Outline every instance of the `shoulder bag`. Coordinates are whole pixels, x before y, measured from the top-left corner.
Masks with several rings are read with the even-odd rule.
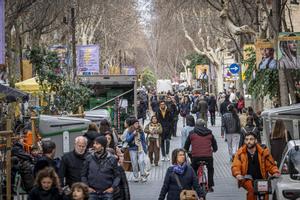
[[[197,194],[195,190],[187,190],[183,189],[183,188],[179,179],[178,175],[175,173],[173,173],[175,177],[177,184],[179,187],[181,192],[180,193],[180,200],[197,200],[199,199]]]

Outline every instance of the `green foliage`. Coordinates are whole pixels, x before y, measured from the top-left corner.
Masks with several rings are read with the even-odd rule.
[[[155,74],[148,68],[148,67],[144,69],[142,73],[142,85],[146,86],[146,87],[150,86],[151,87],[155,87],[157,79],[156,78]]]
[[[193,75],[194,77],[196,74],[196,73],[195,69],[196,65],[200,65],[209,64],[209,61],[206,56],[200,55],[196,53],[193,53],[191,54],[187,56],[186,55],[186,59],[187,59],[191,61],[190,65],[187,67],[190,68]]]
[[[279,83],[278,70],[265,69],[263,70],[256,70],[256,57],[255,50],[252,48],[248,48],[245,50],[248,58],[242,62],[244,65],[248,66],[247,70],[245,72],[245,81],[247,85],[248,93],[252,95],[255,98],[262,98],[268,95],[269,95],[270,98],[277,96],[278,96],[279,88]]]
[[[79,107],[83,105],[87,102],[89,98],[92,93],[92,91],[88,88],[79,84],[75,85],[71,82],[67,82],[65,83],[64,83],[60,91],[59,90],[56,96],[57,96],[55,103],[55,104],[59,110],[64,111],[76,113]]]
[[[54,92],[59,91],[59,90],[63,83],[64,78],[62,72],[60,63],[56,52],[48,52],[44,49],[37,47],[38,48],[34,48],[29,52],[28,56],[30,60],[34,67],[37,77],[36,77],[41,89],[44,93],[49,92]]]
[[[63,73],[62,68],[67,67],[60,63],[59,59],[56,52],[47,51],[38,47],[39,48],[34,48],[28,52],[28,57],[33,65],[36,73],[37,82],[39,83],[41,91],[43,92],[43,97],[47,104],[43,109],[46,113],[50,113],[50,106],[55,107],[59,111],[76,112],[78,108],[86,103],[92,91],[86,87],[81,85],[77,85],[73,83],[66,81],[66,78]],[[55,98],[51,98],[52,95]]]

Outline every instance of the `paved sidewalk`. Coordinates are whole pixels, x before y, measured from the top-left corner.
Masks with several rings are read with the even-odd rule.
[[[215,173],[214,177],[215,183],[214,192],[207,195],[207,200],[230,200],[239,199],[237,200],[245,199],[245,191],[242,189],[238,189],[236,180],[231,176],[229,157],[227,147],[227,145],[221,137],[220,134],[220,118],[217,118],[217,126],[213,127],[209,127],[213,132],[216,138],[219,148],[218,152],[214,154],[214,163]],[[169,162],[160,162],[158,167],[152,167],[150,174],[146,183],[136,183],[132,181],[132,173],[127,173],[128,177],[130,189],[131,197],[132,200],[154,200],[158,199],[161,187],[163,183],[165,173],[170,164]],[[181,137],[177,136],[171,140],[171,150],[172,150],[181,146]],[[180,131],[182,126],[182,122],[183,121],[179,120],[178,125],[178,131],[177,135],[180,135]]]

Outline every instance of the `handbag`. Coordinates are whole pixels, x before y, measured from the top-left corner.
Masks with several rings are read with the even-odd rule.
[[[180,194],[180,200],[197,200],[199,199],[197,194],[195,190],[187,190],[183,189],[183,188],[179,179],[178,175],[175,172],[174,174],[177,184],[179,187],[181,191]]]

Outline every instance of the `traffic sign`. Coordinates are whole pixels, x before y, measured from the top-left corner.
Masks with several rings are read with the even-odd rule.
[[[240,70],[240,66],[238,64],[234,63],[229,66],[229,71],[233,74],[237,74]]]

